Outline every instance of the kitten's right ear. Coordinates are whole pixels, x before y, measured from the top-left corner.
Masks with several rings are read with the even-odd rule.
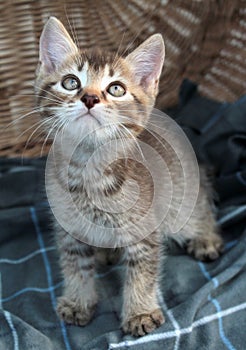
[[[78,50],[62,23],[55,17],[50,17],[45,25],[42,33],[40,39],[40,43],[39,58],[42,66],[47,72],[51,72],[63,62],[67,55],[76,54]]]

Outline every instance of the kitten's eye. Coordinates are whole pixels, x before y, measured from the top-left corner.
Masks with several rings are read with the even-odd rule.
[[[111,94],[112,96],[119,97],[123,96],[126,92],[126,90],[124,86],[122,84],[118,83],[113,83],[111,84],[110,84],[107,90],[107,92]]]
[[[71,76],[66,76],[62,81],[62,86],[67,90],[74,90],[79,88],[80,87],[80,83],[79,79],[75,76],[69,75]]]

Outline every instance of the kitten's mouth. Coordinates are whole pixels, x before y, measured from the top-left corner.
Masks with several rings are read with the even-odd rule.
[[[92,120],[96,121],[98,125],[102,126],[102,124],[98,118],[89,111],[83,114],[80,114],[76,119],[76,121],[80,120],[87,121]]]

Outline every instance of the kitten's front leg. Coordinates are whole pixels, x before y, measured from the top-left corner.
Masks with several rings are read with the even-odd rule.
[[[60,253],[60,262],[64,278],[64,289],[63,296],[58,299],[57,311],[60,317],[66,322],[72,324],[83,326],[87,324],[92,318],[97,302],[97,295],[95,290],[94,273],[94,269],[95,265],[94,260],[94,252],[92,247],[77,241],[65,233],[64,232],[63,239],[59,241],[58,246]]]
[[[150,241],[146,240],[126,248],[126,257],[127,267],[126,278],[124,288],[124,297],[122,317],[122,323],[123,329],[126,333],[130,333],[135,336],[142,336],[153,331],[154,329],[159,327],[165,320],[157,300],[158,281],[159,277],[158,271],[160,256],[160,249],[158,245],[153,245]]]

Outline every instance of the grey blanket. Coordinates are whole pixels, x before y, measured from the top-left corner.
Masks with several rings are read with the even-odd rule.
[[[109,266],[98,269],[96,277],[100,296],[100,301],[93,321],[83,328],[64,324],[56,315],[56,299],[61,293],[63,281],[57,262],[57,255],[50,229],[48,206],[41,191],[45,163],[44,159],[23,161],[2,159],[0,163],[0,350],[29,350],[33,349],[44,350],[81,350],[128,349],[203,350],[246,349],[246,234],[245,227],[246,217],[245,192],[240,191],[241,198],[234,203],[228,201],[220,202],[218,219],[222,226],[222,233],[226,242],[225,253],[217,261],[210,263],[202,263],[195,260],[173,243],[170,243],[169,255],[163,268],[163,276],[161,284],[160,302],[166,317],[166,322],[152,334],[139,338],[124,335],[120,327],[122,275],[124,271],[123,265]]]
[[[105,267],[97,272],[96,277],[101,298],[93,321],[84,328],[66,325],[57,318],[56,311],[56,298],[60,295],[63,282],[58,269],[56,250],[49,227],[48,212],[38,189],[43,175],[44,161],[27,161],[23,167],[16,161],[1,161],[0,194],[0,269],[1,273],[0,296],[0,350],[26,350],[33,349],[47,350],[56,349],[76,350],[131,349],[246,349],[245,327],[246,323],[246,296],[245,289],[246,273],[245,269],[246,257],[246,233],[232,235],[228,226],[226,250],[223,256],[214,263],[203,263],[196,261],[175,245],[170,245],[170,252],[164,268],[160,300],[166,316],[166,323],[155,332],[142,338],[135,339],[122,333],[120,326],[121,292],[123,266]]]

